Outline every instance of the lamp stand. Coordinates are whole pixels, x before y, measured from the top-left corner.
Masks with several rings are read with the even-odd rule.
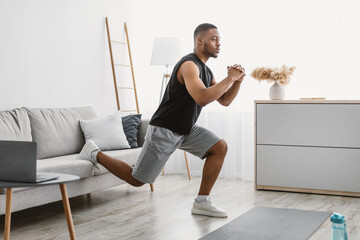
[[[166,87],[168,83],[169,79],[171,75],[168,72],[168,65],[166,65],[166,69],[167,69],[166,73],[163,74],[161,89],[160,94],[159,100],[159,104],[161,103],[162,97]]]

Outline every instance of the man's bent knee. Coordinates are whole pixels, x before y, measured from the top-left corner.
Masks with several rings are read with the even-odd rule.
[[[144,185],[145,183],[142,182],[138,180],[134,177],[132,176],[133,179],[132,180],[130,184],[135,187],[140,187]]]
[[[144,186],[145,183],[141,182],[135,178],[134,178],[132,182],[131,181],[131,185],[133,185],[135,187],[140,187]]]
[[[218,142],[220,151],[223,155],[226,155],[228,150],[228,146],[225,140],[222,139],[222,140]]]
[[[136,187],[140,187],[144,185],[146,183],[144,183],[137,181],[135,182],[134,182],[133,186]]]
[[[210,148],[207,155],[221,155],[225,156],[227,152],[228,148],[226,141],[222,139],[223,140],[221,140],[214,145],[214,146]]]

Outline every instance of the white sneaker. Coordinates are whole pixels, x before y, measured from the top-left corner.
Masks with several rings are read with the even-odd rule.
[[[91,162],[96,165],[97,164],[97,160],[93,158],[92,159],[92,154],[94,151],[98,151],[100,150],[96,144],[91,140],[88,140],[77,157],[76,159],[80,159],[92,161]]]
[[[200,203],[195,200],[193,204],[192,213],[192,214],[209,216],[212,217],[227,217],[227,213],[226,211],[215,206],[211,201],[209,197],[204,202],[200,202]]]

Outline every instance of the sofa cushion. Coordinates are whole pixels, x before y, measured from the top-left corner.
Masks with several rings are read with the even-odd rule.
[[[11,140],[28,141],[32,141],[30,121],[27,113],[25,109],[21,108],[18,108],[13,110],[7,111],[1,111],[0,114],[0,140]]]
[[[121,117],[121,112],[119,111],[114,114],[102,118],[90,120],[80,120],[80,125],[85,137],[86,141],[91,140],[103,151],[110,150],[115,150],[119,149],[130,148],[130,146],[126,138],[123,127]]]
[[[127,149],[111,151],[105,151],[104,153],[112,157],[125,161],[131,165],[135,165],[140,154],[142,148],[134,148],[132,149]],[[98,164],[99,169],[94,169],[94,175],[98,175],[103,174],[108,172],[108,170],[102,166],[103,165]]]
[[[134,115],[130,115],[122,117],[122,122],[124,131],[128,142],[132,149],[133,148],[137,148],[138,146],[138,132],[141,121],[141,114],[132,114]]]
[[[76,175],[80,177],[81,179],[89,177],[93,175],[93,164],[89,161],[76,159],[77,154],[71,154],[73,155],[68,155],[57,157],[52,158],[48,158],[44,160],[38,160],[37,163],[37,171],[40,172],[50,172],[70,174]]]
[[[79,107],[77,108],[50,108],[46,109],[34,108],[25,108],[29,115],[31,125],[31,129],[33,141],[37,142],[37,158],[40,159],[72,154],[79,153],[85,143],[84,137],[79,125],[79,120],[86,119],[93,119],[97,117],[95,111],[90,107]]]

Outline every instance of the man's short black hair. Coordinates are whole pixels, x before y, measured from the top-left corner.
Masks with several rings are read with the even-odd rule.
[[[218,28],[214,25],[209,23],[202,23],[204,24],[200,24],[199,27],[198,25],[194,32],[194,38],[195,40],[197,36],[205,31],[209,30],[210,29],[216,29]]]

